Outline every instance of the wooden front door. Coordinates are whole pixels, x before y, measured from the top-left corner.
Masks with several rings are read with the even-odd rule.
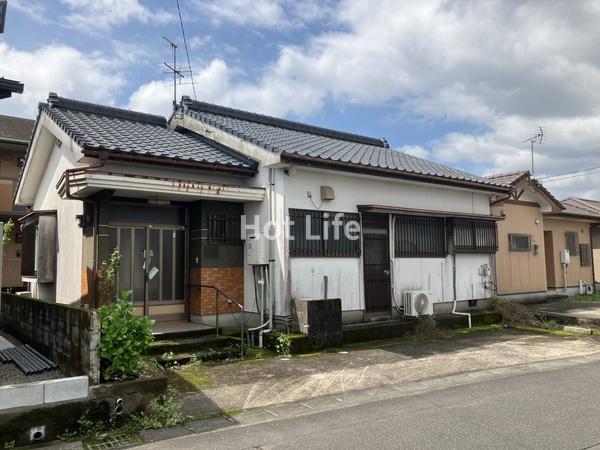
[[[365,304],[365,313],[372,314],[391,313],[391,287],[389,241],[389,220],[387,215],[363,214],[361,220],[362,229],[363,249],[364,288]]]

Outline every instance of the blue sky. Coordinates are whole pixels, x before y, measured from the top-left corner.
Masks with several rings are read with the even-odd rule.
[[[180,0],[199,99],[358,133],[387,138],[393,148],[481,174],[530,168],[529,147],[522,142],[543,124],[547,139],[536,151],[536,175],[545,176],[600,165],[600,58],[599,35],[600,7],[599,2],[435,0],[381,0],[376,3],[365,0]],[[52,90],[63,96],[169,115],[172,90],[161,62],[171,60],[170,50],[162,35],[179,43],[178,61],[187,67],[175,0],[10,0],[5,33],[0,36],[0,75],[24,81],[26,93],[0,103],[0,113],[34,117],[37,105]],[[600,178],[597,171],[584,176],[550,182],[546,185],[561,197],[573,194],[600,198]],[[179,91],[192,96],[188,73]]]

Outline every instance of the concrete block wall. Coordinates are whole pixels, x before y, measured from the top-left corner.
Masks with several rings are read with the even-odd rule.
[[[14,336],[22,342],[30,345],[54,361],[65,375],[72,376],[87,375],[92,383],[100,382],[100,357],[99,353],[100,339],[100,319],[97,310],[75,307],[44,300],[23,297],[2,292],[0,309],[0,328]]]

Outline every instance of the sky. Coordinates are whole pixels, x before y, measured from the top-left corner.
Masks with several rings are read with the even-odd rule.
[[[531,169],[530,145],[524,141],[543,127],[544,142],[535,145],[535,175],[560,199],[571,195],[600,199],[600,169],[546,180],[544,177],[600,166],[600,1],[430,0],[179,0],[197,99],[375,137],[386,137],[392,148],[481,175]],[[178,44],[178,65],[185,72],[177,94],[194,96],[175,0],[9,0],[5,33],[0,35],[0,75],[25,82],[25,93],[0,102],[0,113],[35,118],[38,103],[54,92],[66,97],[169,116],[173,97],[172,81],[162,62],[172,62],[172,53],[163,35]]]

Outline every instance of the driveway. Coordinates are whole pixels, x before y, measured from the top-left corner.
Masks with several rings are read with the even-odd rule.
[[[296,402],[306,399],[389,385],[404,385],[415,382],[453,375],[596,354],[600,355],[600,341],[594,337],[574,337],[509,330],[474,332],[467,335],[431,341],[392,342],[382,348],[350,349],[346,352],[320,354],[315,356],[297,357],[285,360],[277,358],[256,362],[252,361],[187,369],[175,372],[176,378],[180,378],[181,397],[185,413],[197,417],[220,412],[262,407],[279,403]]]

